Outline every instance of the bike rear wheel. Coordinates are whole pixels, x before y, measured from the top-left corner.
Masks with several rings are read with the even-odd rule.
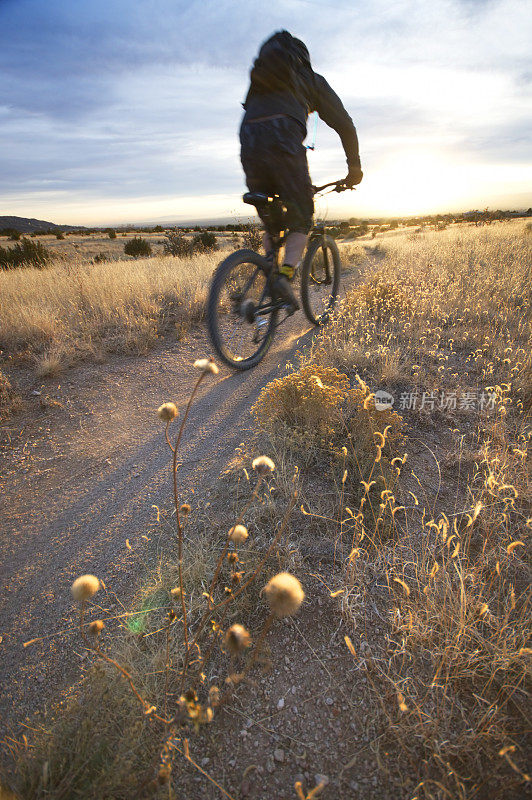
[[[303,263],[301,274],[301,294],[304,311],[309,321],[315,325],[322,325],[327,321],[336,301],[340,285],[341,263],[339,251],[334,239],[328,236],[321,236],[310,241]]]
[[[219,264],[213,276],[209,293],[207,308],[207,326],[212,343],[221,360],[234,369],[245,370],[253,367],[264,357],[272,342],[279,309],[273,308],[267,277],[269,266],[265,259],[253,251],[248,249],[236,251]]]

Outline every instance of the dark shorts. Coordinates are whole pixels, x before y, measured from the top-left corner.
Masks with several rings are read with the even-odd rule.
[[[277,194],[284,200],[288,210],[288,226],[290,231],[308,233],[312,226],[314,205],[312,185],[308,169],[306,150],[302,143],[306,133],[301,124],[289,116],[257,122],[243,122],[240,129],[241,161],[246,177],[247,188],[251,191],[258,191],[270,194]]]

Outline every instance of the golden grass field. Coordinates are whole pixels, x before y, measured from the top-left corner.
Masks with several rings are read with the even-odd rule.
[[[260,507],[250,506],[243,519],[250,528],[260,520],[258,540],[239,549],[241,584],[260,567],[260,584],[234,599],[230,619],[245,624],[260,646],[264,635],[254,627],[261,598],[257,589],[282,566],[298,574],[306,550],[318,536],[334,545],[333,573],[322,574],[336,589],[330,627],[341,626],[341,653],[350,653],[353,691],[371,738],[372,766],[380,781],[359,797],[441,799],[522,798],[529,784],[530,615],[530,535],[532,528],[530,453],[532,398],[531,336],[532,276],[532,236],[521,221],[480,227],[460,226],[419,234],[403,232],[344,247],[343,252],[362,263],[360,281],[351,288],[331,324],[317,334],[296,368],[266,386],[252,410],[256,432],[213,501],[221,516],[234,506],[235,487],[251,452],[267,451],[277,464]],[[181,625],[171,625],[176,615],[181,623],[186,608],[173,600],[169,590],[184,587],[189,628],[198,631],[208,607],[203,590],[220,602],[230,570],[217,585],[216,555],[228,544],[224,520],[207,536],[201,516],[192,516],[181,581],[173,545],[147,580],[146,597],[158,599],[140,638],[126,624],[108,636],[105,661],[97,658],[75,698],[28,748],[20,747],[16,788],[24,798],[179,797],[189,738],[199,752],[211,729],[223,726],[217,781],[233,748],[238,752],[238,731],[203,698],[213,677],[229,675],[236,690],[235,663],[220,644],[230,618],[219,608],[205,647],[214,648],[209,672],[202,649],[205,680],[190,681],[204,707],[190,694],[181,703],[185,733],[171,731],[179,746],[172,756],[164,720],[156,738],[142,708],[110,656],[132,677],[144,701],[166,711],[168,698],[180,695],[185,649]],[[97,266],[75,274],[63,267],[41,273],[2,275],[2,346],[15,349],[31,342],[42,369],[47,357],[106,347],[107,336],[147,342],[161,330],[160,317],[171,306],[197,318],[216,255],[177,264],[174,259]],[[383,388],[396,398],[393,411],[376,411],[373,395]],[[400,397],[417,393],[417,408],[400,407]],[[295,506],[289,521],[279,522],[292,502]],[[164,523],[175,536],[175,519],[168,516]],[[173,654],[173,671],[168,672],[168,646]],[[316,796],[294,788],[293,797]],[[320,570],[318,563],[306,561],[308,570]],[[244,490],[241,508],[252,492]]]
[[[41,376],[53,374],[81,359],[101,359],[113,352],[144,352],[162,333],[177,332],[202,318],[208,283],[220,254],[213,253],[182,259],[166,256],[92,264],[60,263],[45,270],[29,269],[0,272],[0,346],[8,353],[33,365]]]

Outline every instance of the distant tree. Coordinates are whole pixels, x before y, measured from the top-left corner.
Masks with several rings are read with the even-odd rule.
[[[57,240],[64,240],[65,238],[64,232],[60,231],[55,234]]]
[[[153,228],[154,233],[155,232],[159,232],[157,233],[163,232],[164,229],[163,228],[161,225],[158,225]]]
[[[112,228],[107,228],[104,232],[108,234],[109,239],[116,239],[117,237],[116,231]]]
[[[148,241],[139,236],[139,237],[136,236],[124,245],[124,252],[126,255],[130,255],[136,258],[139,257],[146,257],[151,256],[152,250]]]
[[[14,230],[10,232],[9,236],[9,240],[14,241],[19,241],[21,238],[21,233],[18,231]]]

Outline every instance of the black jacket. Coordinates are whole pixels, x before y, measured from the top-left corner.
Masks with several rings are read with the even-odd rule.
[[[257,73],[260,66],[260,54],[251,72],[251,84],[244,105],[245,113],[243,121],[278,114],[285,114],[299,121],[306,132],[307,117],[315,110],[324,122],[338,133],[346,155],[348,167],[360,167],[359,148],[356,130],[352,120],[338,96],[323,77],[313,71],[309,61],[300,60],[297,70],[292,70],[290,80],[285,82],[281,80],[266,85],[257,79]]]

